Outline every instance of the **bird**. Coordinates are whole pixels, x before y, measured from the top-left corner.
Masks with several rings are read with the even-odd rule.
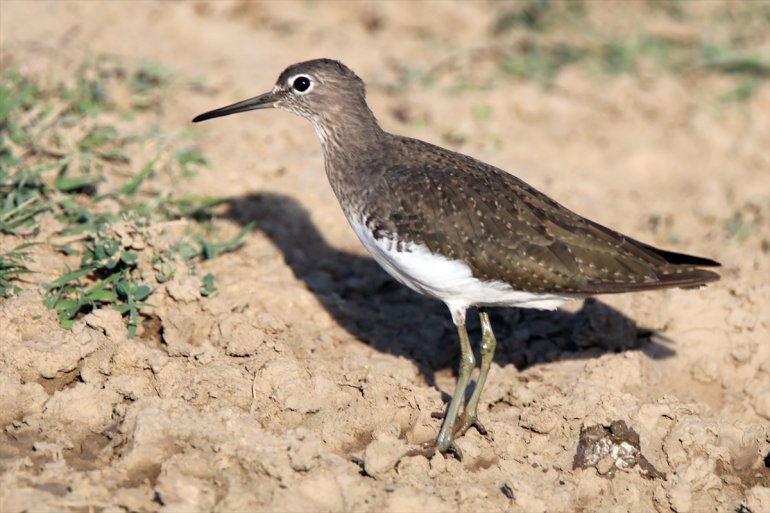
[[[491,307],[512,307],[554,310],[564,302],[596,295],[670,288],[698,288],[721,277],[709,268],[721,265],[713,260],[653,247],[578,215],[510,173],[466,155],[426,142],[384,131],[366,102],[366,83],[349,68],[337,60],[322,58],[288,65],[269,92],[195,116],[193,123],[257,109],[276,108],[309,119],[320,139],[327,178],[353,231],[374,260],[397,281],[417,292],[444,302],[458,333],[460,352],[458,378],[436,439],[409,453],[430,456],[439,453],[463,459],[455,440],[473,426],[484,436],[487,432],[478,417],[478,407],[497,344],[487,310]],[[481,327],[479,372],[471,395],[466,404],[466,393],[476,362],[466,328],[467,309],[477,308]]]

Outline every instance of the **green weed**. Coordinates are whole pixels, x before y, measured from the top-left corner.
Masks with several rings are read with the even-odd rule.
[[[246,234],[253,229],[255,223],[253,222],[242,227],[239,231],[232,239],[223,241],[218,241],[212,238],[210,234],[202,233],[206,230],[197,229],[198,233],[190,234],[185,238],[179,241],[177,245],[173,246],[167,257],[172,256],[169,254],[176,254],[182,257],[185,262],[192,262],[198,260],[206,260],[213,259],[222,254],[234,250],[240,246]]]
[[[41,169],[33,170],[22,169],[12,174],[7,164],[2,164],[0,168],[0,192],[2,196],[2,205],[0,205],[0,233],[12,235],[34,235],[39,228],[36,222],[37,215],[50,210],[51,204],[45,193],[46,187],[40,180]]]
[[[113,308],[123,315],[130,338],[136,335],[144,313],[154,306],[148,301],[159,285],[173,278],[180,262],[194,272],[196,261],[213,258],[238,246],[251,226],[244,227],[234,238],[220,242],[194,220],[212,219],[211,209],[225,201],[221,198],[176,194],[178,182],[208,165],[206,157],[195,147],[180,144],[190,136],[162,134],[152,120],[161,109],[175,76],[169,68],[153,63],[142,63],[135,67],[104,57],[88,57],[69,81],[43,88],[38,80],[13,69],[0,70],[0,233],[32,240],[42,232],[43,223],[57,222],[55,231],[44,232],[54,239],[26,242],[0,256],[0,297],[6,297],[29,285],[20,278],[30,272],[31,258],[24,250],[36,242],[62,254],[63,274],[43,286],[45,305],[57,312],[62,326],[69,328],[83,315],[97,308]],[[191,232],[199,235],[160,242],[150,240],[156,225],[184,218],[193,218]],[[114,87],[131,93],[126,117],[121,117],[112,95]],[[200,292],[203,297],[215,293],[214,275],[205,275]],[[133,115],[146,111],[150,122],[133,122]],[[156,183],[160,176],[170,185]]]
[[[24,243],[5,253],[0,254],[0,297],[6,298],[15,293],[19,292],[22,288],[18,285],[18,281],[21,276],[34,272],[26,266],[26,262],[30,262],[33,260],[23,251],[35,243]]]
[[[208,161],[200,150],[196,148],[188,148],[177,152],[176,152],[174,157],[181,170],[182,175],[186,177],[194,176],[197,167],[206,167],[210,164]]]
[[[748,220],[741,211],[736,211],[726,224],[726,228],[729,239],[734,242],[741,243],[747,239],[755,229],[755,220],[750,218]]]
[[[201,287],[200,292],[202,296],[206,297],[212,294],[217,291],[215,284],[215,277],[212,273],[207,273],[203,278]]]

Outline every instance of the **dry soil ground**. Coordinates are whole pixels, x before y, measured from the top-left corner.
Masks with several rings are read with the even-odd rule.
[[[596,31],[622,40],[644,34],[682,45],[728,44],[732,30],[754,38],[754,52],[768,59],[767,3],[743,2],[756,11],[734,13],[726,3],[685,2],[681,16],[632,2],[593,4],[568,28],[522,27],[521,4],[454,2],[443,3],[37,2],[3,0],[0,4],[0,36],[3,64],[39,77],[68,76],[87,55],[114,55],[126,60],[162,63],[185,81],[203,77],[204,87],[170,89],[159,124],[165,132],[195,131],[211,166],[176,187],[229,198],[217,221],[234,234],[243,223],[257,222],[239,249],[199,264],[196,274],[179,273],[153,292],[155,328],[143,326],[132,340],[118,312],[96,309],[66,331],[42,302],[42,291],[32,286],[0,303],[0,511],[25,511],[754,511],[770,511],[770,259],[768,255],[770,188],[770,91],[764,74],[745,97],[730,97],[741,77],[713,71],[669,69],[641,61],[634,72],[609,73],[579,62],[547,77],[501,70],[505,51],[526,52],[526,32],[541,31],[580,47]],[[401,452],[434,436],[440,424],[430,413],[441,410],[453,386],[458,348],[446,308],[398,286],[371,261],[349,228],[324,177],[320,148],[310,124],[283,112],[263,111],[190,126],[193,115],[268,90],[286,64],[321,56],[342,59],[369,83],[370,104],[385,128],[456,149],[509,170],[581,214],[652,244],[721,260],[723,280],[701,291],[675,290],[605,297],[553,313],[503,311],[493,314],[500,344],[481,409],[489,437],[471,431],[458,441],[466,459],[411,457],[393,466]],[[611,425],[621,420],[639,436],[638,450],[657,472],[642,464],[631,436],[626,436],[627,468],[609,456],[586,468],[573,468],[583,428]],[[62,274],[64,258],[43,243],[32,250],[38,283]],[[200,275],[215,274],[218,293],[200,297]],[[19,242],[6,236],[4,250]]]

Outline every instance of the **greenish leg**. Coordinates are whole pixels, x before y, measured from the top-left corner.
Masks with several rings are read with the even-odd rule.
[[[456,323],[461,345],[461,354],[458,380],[451,401],[435,443],[435,449],[442,453],[453,452],[460,459],[462,458],[460,450],[454,443],[454,426],[458,416],[460,408],[463,404],[465,400],[465,392],[472,372],[475,366],[475,359],[471,348],[466,329],[463,316],[461,323],[457,318]]]
[[[480,346],[481,363],[479,376],[472,395],[455,429],[455,436],[460,436],[466,432],[470,427],[475,427],[483,436],[488,433],[478,419],[477,412],[479,400],[489,372],[496,348],[496,341],[487,312],[480,310],[479,315],[481,323],[482,335]]]

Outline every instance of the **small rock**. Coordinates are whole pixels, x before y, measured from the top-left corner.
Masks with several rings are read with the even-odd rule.
[[[559,421],[559,417],[552,411],[540,405],[534,405],[533,407],[525,409],[521,414],[520,425],[525,428],[541,434],[546,434],[552,431],[557,425]]]
[[[770,420],[770,389],[768,385],[770,378],[765,372],[759,371],[755,377],[746,383],[744,390],[751,398],[751,404],[756,413],[763,418]]]
[[[667,494],[671,508],[678,513],[689,513],[692,509],[692,493],[690,485],[685,481],[681,480],[671,488]]]
[[[201,279],[196,276],[183,276],[181,277],[176,277],[171,281],[166,284],[166,289],[169,295],[175,300],[181,302],[188,303],[197,301],[200,297]]]
[[[120,313],[110,308],[101,308],[93,311],[85,316],[83,320],[88,327],[99,330],[107,336],[116,338],[118,340],[125,340],[128,334],[126,325],[124,322]]]
[[[128,375],[110,377],[107,383],[107,388],[115,391],[125,398],[132,400],[136,400],[143,397],[153,396],[157,394],[157,391],[146,377],[141,375]]]
[[[746,494],[746,498],[744,502],[745,506],[752,512],[765,512],[770,511],[770,487],[758,486],[751,487]]]
[[[753,353],[751,346],[748,342],[743,341],[735,344],[732,348],[730,354],[734,361],[739,365],[745,364],[751,360]]]
[[[290,464],[293,470],[300,472],[306,472],[316,467],[320,461],[320,456],[323,452],[323,446],[316,436],[308,430],[303,428],[298,428],[293,439],[288,448],[288,452]]]
[[[43,404],[48,398],[44,388],[40,384],[32,382],[23,384],[7,375],[0,374],[0,425],[5,426],[14,420],[19,419],[31,413],[39,411]]]
[[[393,469],[400,458],[407,452],[407,448],[403,441],[394,437],[384,436],[373,441],[366,447],[363,458],[365,471],[370,476],[376,479],[381,477]]]
[[[170,513],[180,513],[194,511],[212,511],[216,502],[216,489],[212,483],[184,473],[182,469],[173,468],[160,473],[156,487],[156,493],[164,506],[162,511]]]
[[[341,511],[345,510],[345,497],[341,486],[334,474],[326,472],[318,472],[302,481],[299,485],[297,491],[302,495],[312,500],[312,509],[319,511]]]
[[[597,472],[601,475],[607,475],[611,473],[615,468],[615,464],[614,459],[608,455],[604,455],[595,465]]]
[[[104,431],[111,422],[114,405],[120,401],[120,397],[115,391],[102,389],[88,383],[81,383],[77,386],[56,392],[44,405],[44,415],[50,418],[63,419],[85,425],[92,431],[98,433]]]
[[[715,382],[720,377],[720,370],[717,362],[710,358],[706,357],[701,357],[693,366],[690,372],[693,379],[701,383],[708,384]]]
[[[609,427],[598,425],[581,428],[580,438],[573,463],[573,468],[582,468],[595,467],[600,475],[612,478],[617,469],[628,470],[638,465],[641,471],[651,478],[665,478],[664,474],[660,472],[641,454],[639,437],[638,433],[626,425],[625,421],[613,421]]]
[[[256,354],[258,350],[266,341],[266,337],[265,330],[255,327],[244,314],[235,314],[221,321],[219,327],[219,331],[221,338],[221,343],[226,347],[226,354],[239,357],[250,356]]]

